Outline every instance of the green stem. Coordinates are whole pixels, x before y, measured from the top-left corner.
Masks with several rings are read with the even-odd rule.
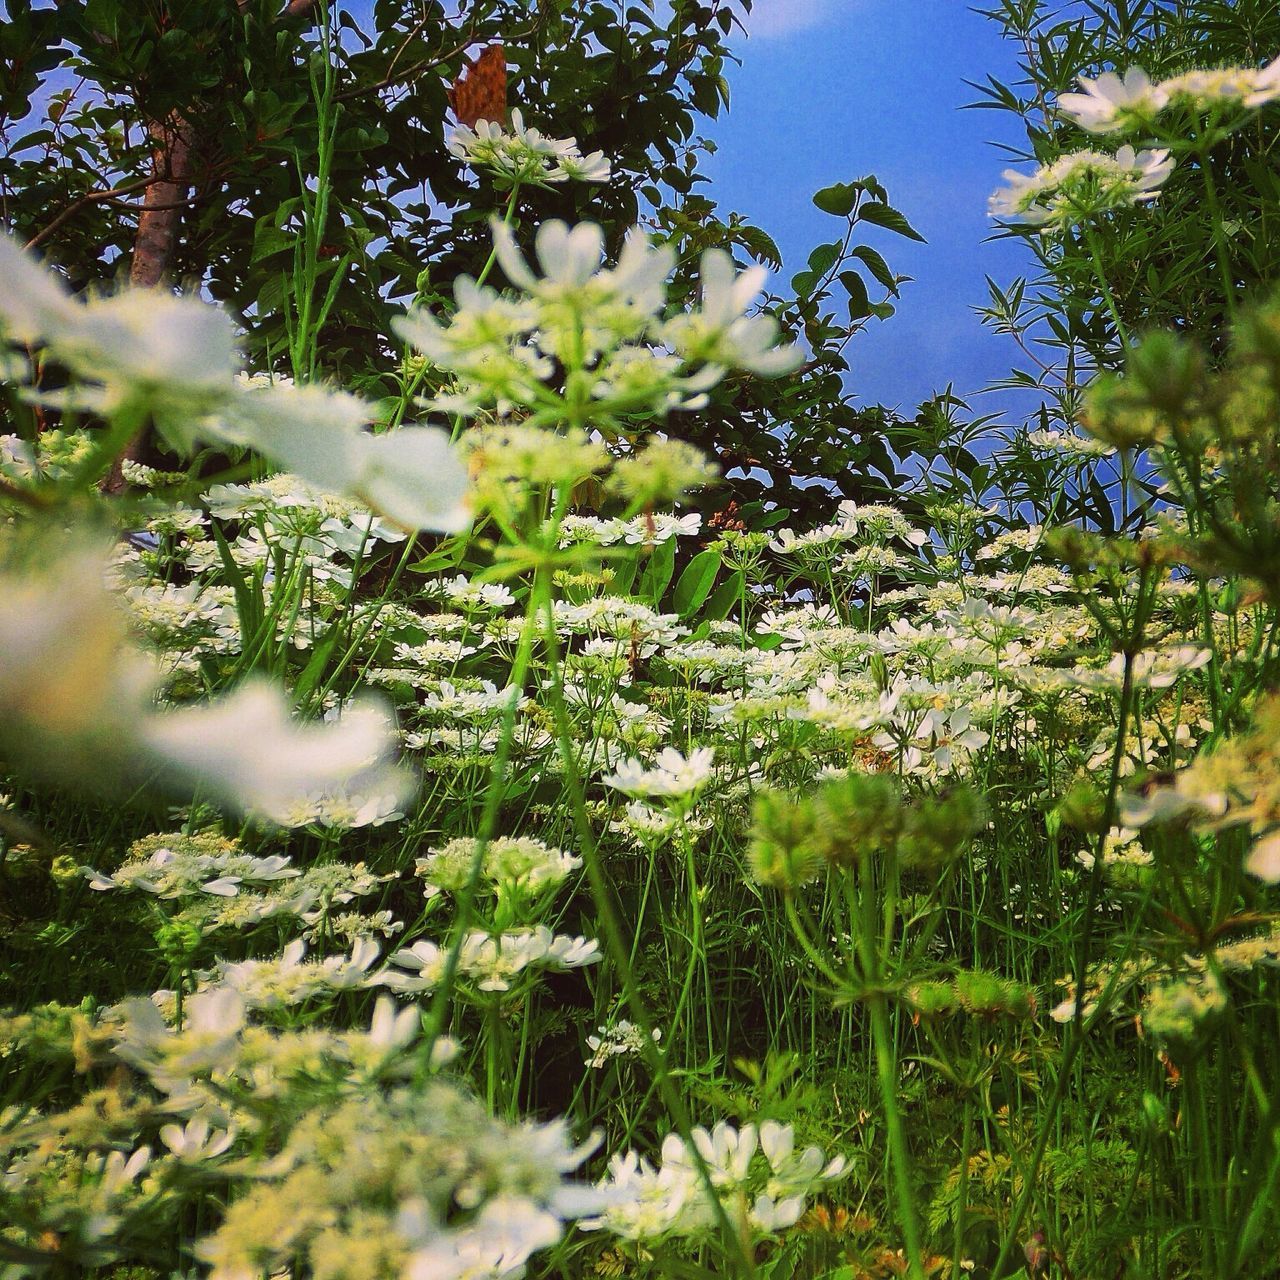
[[[1227,320],[1230,325],[1234,325],[1236,314],[1236,293],[1220,203],[1207,153],[1200,153],[1198,160],[1198,166],[1202,176],[1211,222],[1217,263],[1222,283]]]
[[[922,1260],[921,1233],[912,1185],[910,1159],[902,1116],[897,1099],[898,1077],[895,1049],[888,1014],[887,999],[882,992],[876,992],[868,999],[874,1046],[877,1079],[887,1131],[898,1214],[904,1236],[908,1258],[908,1276],[913,1280],[926,1280]]]
[[[1121,317],[1110,285],[1104,270],[1095,230],[1087,222],[1084,226],[1084,233],[1094,271],[1109,314],[1116,329],[1123,350],[1127,350],[1130,345],[1128,331]]]

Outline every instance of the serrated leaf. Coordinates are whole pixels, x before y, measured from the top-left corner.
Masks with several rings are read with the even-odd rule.
[[[780,251],[775,241],[764,230],[751,226],[744,226],[736,229],[735,234],[737,241],[758,261],[776,271],[781,270],[783,264]]]
[[[924,237],[913,228],[902,213],[888,205],[880,202],[871,202],[860,206],[857,212],[857,220],[880,226],[895,233],[922,243],[927,243]]]
[[[895,296],[899,296],[898,279],[879,252],[867,246],[858,246],[850,250],[851,255],[861,260],[878,282]]]

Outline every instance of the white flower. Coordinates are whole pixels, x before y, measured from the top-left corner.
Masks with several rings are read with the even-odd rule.
[[[215,702],[154,716],[142,725],[142,741],[171,770],[242,810],[287,825],[297,804],[318,791],[359,791],[404,801],[413,791],[412,777],[385,762],[392,748],[394,727],[388,714],[375,702],[356,703],[334,724],[300,726],[291,718],[285,697],[265,682],[253,680]]]
[[[511,989],[518,975],[529,969],[567,970],[595,963],[601,959],[598,944],[593,940],[554,934],[543,925],[529,929],[509,931],[495,936],[479,930],[469,933],[462,942],[458,956],[458,973],[475,981],[480,991],[503,992]],[[400,974],[394,969],[385,970],[372,981],[403,993],[429,991],[440,981],[447,961],[447,950],[432,941],[424,939],[390,956],[391,964],[410,972]]]
[[[1172,104],[1182,103],[1201,111],[1210,111],[1219,106],[1256,109],[1280,98],[1280,58],[1261,69],[1231,67],[1219,69],[1193,70],[1182,73],[1162,83],[1159,88],[1166,101]]]
[[[604,234],[596,224],[542,223],[533,242],[540,275],[531,270],[507,225],[495,219],[492,226],[496,256],[507,278],[525,297],[512,300],[465,277],[455,284],[456,311],[447,326],[420,307],[396,323],[397,331],[437,366],[455,373],[455,384],[435,397],[435,407],[470,414],[491,406],[503,415],[520,409],[532,426],[597,423],[608,430],[632,415],[701,406],[709,389],[733,367],[770,375],[794,367],[800,357],[794,349],[775,350],[777,324],[768,317],[748,314],[765,276],[759,268],[738,274],[727,254],[710,250],[703,263],[703,309],[664,321],[666,282],[676,263],[670,244],[655,245],[637,227],[628,232],[615,267],[603,265]]]
[[[765,268],[757,265],[738,273],[729,254],[720,248],[706,249],[701,262],[701,310],[673,318],[663,329],[664,338],[683,359],[731,368],[740,368],[769,377],[793,371],[803,362],[803,352],[796,346],[777,347],[778,323],[769,316],[747,314],[768,277]]]
[[[1123,146],[1113,156],[1088,150],[1068,154],[1028,176],[1010,168],[1003,173],[1008,185],[994,193],[989,202],[989,215],[1007,222],[1017,222],[1050,230],[1063,229],[1105,212],[1153,200],[1175,167],[1168,150],[1147,150],[1137,153],[1131,146]]]
[[[234,1144],[235,1130],[211,1130],[207,1119],[198,1116],[191,1119],[183,1126],[168,1124],[161,1127],[159,1134],[166,1147],[183,1163],[199,1163],[225,1153]]]
[[[1079,80],[1081,92],[1062,94],[1056,104],[1060,112],[1089,132],[1106,133],[1147,123],[1167,104],[1168,95],[1163,86],[1155,86],[1143,68],[1134,66],[1121,77],[1110,71],[1093,80],[1083,77]]]
[[[1245,869],[1251,874],[1268,884],[1280,883],[1280,832],[1274,832],[1254,844],[1245,862]]]
[[[0,234],[0,273],[6,285],[0,292],[0,322],[7,334],[22,343],[31,344],[68,331],[77,323],[81,308],[54,274],[42,266],[9,236]]]
[[[1188,106],[1200,112],[1222,107],[1253,110],[1280,98],[1280,58],[1260,69],[1235,67],[1189,70],[1155,84],[1140,67],[1132,67],[1121,77],[1109,71],[1096,79],[1080,78],[1081,93],[1062,94],[1057,103],[1060,112],[1091,133],[1106,133],[1150,127],[1156,117],[1169,106]]]
[[[803,1215],[806,1201],[804,1195],[795,1195],[779,1199],[770,1196],[766,1193],[761,1193],[754,1202],[750,1214],[751,1223],[762,1231],[770,1233],[781,1231],[793,1226]]]
[[[186,1002],[184,1023],[181,1032],[172,1030],[155,1004],[149,999],[138,998],[127,1000],[119,1008],[124,1020],[115,1049],[119,1057],[149,1074],[162,1089],[171,1084],[177,1089],[183,1089],[189,1076],[196,1073],[225,1067],[235,1049],[245,1025],[246,1006],[239,993],[228,987],[216,987],[197,992]]]
[[[758,1131],[754,1124],[746,1124],[739,1130],[725,1121],[716,1123],[710,1132],[700,1127],[693,1128],[690,1134],[693,1144],[706,1166],[714,1187],[734,1189],[744,1184],[749,1177],[752,1161],[758,1148]],[[664,1164],[677,1163],[696,1170],[696,1162],[683,1142],[675,1135],[669,1135],[663,1146]]]
[[[355,497],[406,529],[458,532],[471,522],[465,499],[468,486],[467,470],[442,430],[410,425],[376,435],[361,429],[372,417],[372,407],[354,396],[317,387],[276,386],[243,394],[228,422],[228,436],[251,445],[323,491]]]
[[[379,955],[380,949],[377,943],[367,938],[356,940],[350,957],[333,956],[317,961],[306,961],[306,941],[298,937],[290,942],[278,958],[267,960],[248,960],[234,963],[218,961],[218,984],[237,990],[248,1008],[284,1009],[305,1001],[314,995],[330,991],[350,990],[365,985],[365,975]]]
[[[605,1066],[610,1059],[619,1056],[638,1056],[644,1052],[644,1035],[640,1028],[627,1019],[621,1019],[615,1025],[599,1027],[597,1034],[586,1036],[586,1043],[591,1055],[584,1064],[591,1068],[596,1069]],[[651,1030],[651,1039],[655,1046],[660,1042],[662,1033],[658,1027]]]
[[[487,1201],[474,1221],[462,1229],[448,1231],[409,1255],[402,1273],[403,1280],[517,1280],[525,1274],[525,1264],[532,1253],[559,1242],[562,1232],[560,1219],[523,1196],[497,1196]]]
[[[659,754],[652,768],[633,758],[620,762],[615,773],[602,778],[604,784],[630,795],[672,798],[690,795],[705,786],[713,777],[714,747],[697,748],[687,758],[674,748],[667,747]]]
[[[625,1239],[655,1244],[668,1237],[692,1237],[709,1231],[715,1222],[713,1205],[706,1198],[696,1172],[683,1163],[664,1164],[659,1170],[634,1152],[614,1155],[610,1161],[607,1180],[602,1184],[610,1199],[602,1215],[579,1223],[584,1230],[603,1230]]]
[[[844,1157],[837,1156],[828,1161],[820,1148],[811,1145],[800,1152],[795,1151],[795,1137],[793,1127],[766,1119],[759,1127],[760,1146],[773,1171],[766,1189],[772,1197],[806,1196],[821,1184],[839,1179],[849,1171]]]
[[[236,363],[231,322],[221,310],[195,298],[175,296],[162,290],[128,290],[117,295],[77,302],[54,276],[37,265],[9,236],[0,235],[0,274],[6,282],[0,306],[0,321],[13,336],[30,343],[41,339],[74,373],[98,385],[97,406],[109,414],[127,407],[154,415],[159,426],[177,438],[185,436],[182,417],[194,417],[215,407],[234,392]]]
[[[574,138],[550,139],[525,124],[520,109],[511,111],[511,127],[509,133],[500,123],[480,120],[473,129],[463,125],[456,127],[448,137],[447,147],[454,156],[476,169],[490,172],[499,190],[519,185],[546,186],[571,180],[590,182],[608,182],[610,175],[610,163],[600,151],[583,156]]]

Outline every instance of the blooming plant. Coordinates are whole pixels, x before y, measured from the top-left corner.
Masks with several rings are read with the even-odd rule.
[[[528,221],[530,189],[606,190],[612,159],[526,126],[523,109],[452,132],[450,162],[503,201],[484,265],[442,291],[424,274],[392,328],[404,344],[394,374],[350,392],[320,379],[313,273],[298,250],[287,363],[249,342],[229,313],[195,296],[127,289],[82,299],[35,254],[0,239],[12,422],[0,448],[0,870],[8,978],[0,1020],[0,1267],[5,1274],[206,1275],[213,1280],[478,1280],[497,1277],[1260,1276],[1273,1273],[1280,1120],[1267,1070],[1278,1022],[1280,473],[1280,309],[1244,303],[1223,218],[1202,290],[1219,288],[1236,324],[1206,343],[1135,327],[1107,269],[1107,238],[1165,213],[1229,140],[1271,117],[1278,65],[1092,75],[1055,99],[1053,119],[1121,145],[1052,156],[992,202],[1000,220],[1035,229],[1040,253],[1087,252],[1095,305],[1123,338],[1125,367],[1092,375],[1070,420],[991,450],[990,467],[947,443],[893,503],[824,493],[821,519],[697,506],[736,465],[689,442],[728,389],[796,375],[810,355],[762,296],[766,272],[662,218],[612,239],[596,222]],[[873,180],[819,193],[825,206],[895,222]],[[1050,483],[1043,511],[1013,482],[1015,463]],[[1122,490],[1114,511],[1089,508],[1113,464]],[[324,228],[322,183],[305,204],[307,244]],[[323,130],[340,109],[317,71]]]

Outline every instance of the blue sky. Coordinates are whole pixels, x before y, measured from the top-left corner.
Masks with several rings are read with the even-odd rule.
[[[989,141],[1020,142],[1016,120],[1001,113],[959,109],[978,96],[963,81],[1017,78],[1016,48],[1002,39],[996,24],[973,13],[964,0],[756,0],[746,40],[736,39],[742,66],[730,68],[731,108],[706,131],[719,147],[707,168],[721,213],[737,209],[773,235],[783,252],[787,277],[804,266],[808,251],[844,225],[813,208],[810,196],[822,186],[874,173],[929,244],[921,245],[883,233],[869,237],[896,270],[912,276],[896,316],[854,340],[850,348],[850,389],[859,400],[908,409],[951,381],[961,396],[1008,372],[1018,355],[1011,341],[985,332],[971,308],[986,301],[985,274],[1005,282],[1033,265],[1025,248],[1014,242],[987,242],[986,200],[1009,161]],[[994,412],[1007,397],[985,397],[980,407]]]

